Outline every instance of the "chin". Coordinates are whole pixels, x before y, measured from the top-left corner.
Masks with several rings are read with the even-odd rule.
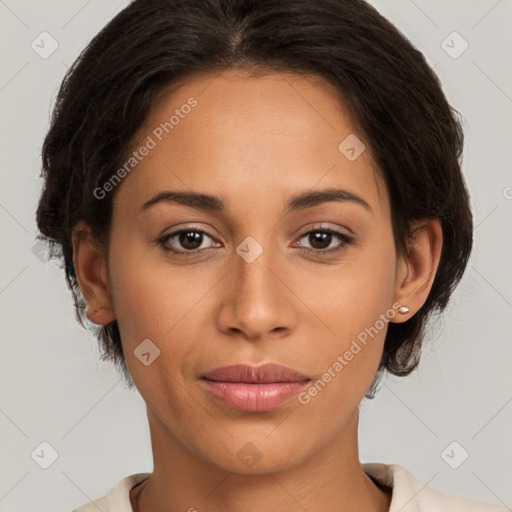
[[[205,459],[224,470],[238,474],[250,474],[254,475],[271,473],[289,469],[298,464],[302,458],[301,454],[296,451],[297,443],[288,436],[289,444],[285,443],[277,436],[272,441],[267,432],[261,437],[261,443],[255,435],[246,436],[244,440],[230,439],[229,444],[219,451],[204,453]],[[216,446],[222,447],[220,443]]]

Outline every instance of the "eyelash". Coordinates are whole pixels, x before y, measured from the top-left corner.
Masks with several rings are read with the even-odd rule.
[[[334,235],[340,239],[343,243],[335,248],[327,249],[318,249],[304,248],[307,255],[313,254],[322,256],[337,253],[343,250],[354,241],[353,237],[329,228],[317,228],[303,233],[299,238],[299,240],[312,233],[326,233]],[[213,238],[206,232],[200,229],[190,228],[185,228],[165,235],[156,241],[166,253],[170,253],[174,256],[184,258],[196,256],[197,253],[209,249],[199,249],[187,251],[177,251],[165,245],[168,240],[182,233],[192,232],[201,234]]]

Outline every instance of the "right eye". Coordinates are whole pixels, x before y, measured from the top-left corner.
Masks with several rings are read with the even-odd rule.
[[[184,257],[193,256],[202,251],[211,247],[202,247],[204,242],[204,237],[212,238],[209,234],[202,230],[194,228],[185,228],[163,236],[157,241],[163,250],[179,257]]]

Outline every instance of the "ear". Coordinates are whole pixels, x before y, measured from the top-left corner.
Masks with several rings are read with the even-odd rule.
[[[410,309],[408,313],[396,315],[390,321],[398,323],[408,320],[419,310],[426,300],[431,289],[439,263],[443,241],[442,230],[439,219],[418,221],[412,226],[412,236],[407,242],[407,254],[398,256],[394,295],[394,302]]]
[[[99,325],[105,325],[115,320],[115,316],[110,295],[105,258],[103,249],[93,237],[90,227],[83,221],[79,221],[72,232],[73,255],[73,263],[79,286],[82,293],[87,302],[87,318],[92,322]]]

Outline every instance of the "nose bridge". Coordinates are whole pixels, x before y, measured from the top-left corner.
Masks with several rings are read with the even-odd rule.
[[[275,251],[271,248],[270,236],[265,237],[259,236],[261,243],[257,241],[254,237],[248,236],[237,246],[236,251],[234,275],[235,285],[239,287],[240,295],[241,298],[251,298],[263,301],[272,301],[278,292],[276,289],[275,277],[270,269],[276,260],[276,256]]]
[[[292,320],[290,313],[290,302],[284,296],[286,289],[275,275],[278,256],[272,247],[271,236],[262,237],[263,243],[258,242],[254,237],[246,237],[236,248],[236,252],[233,256],[232,269],[229,275],[228,292],[221,307],[220,316],[221,327],[225,329],[234,329],[244,332],[248,337],[255,338],[262,336],[278,328],[289,327]]]

